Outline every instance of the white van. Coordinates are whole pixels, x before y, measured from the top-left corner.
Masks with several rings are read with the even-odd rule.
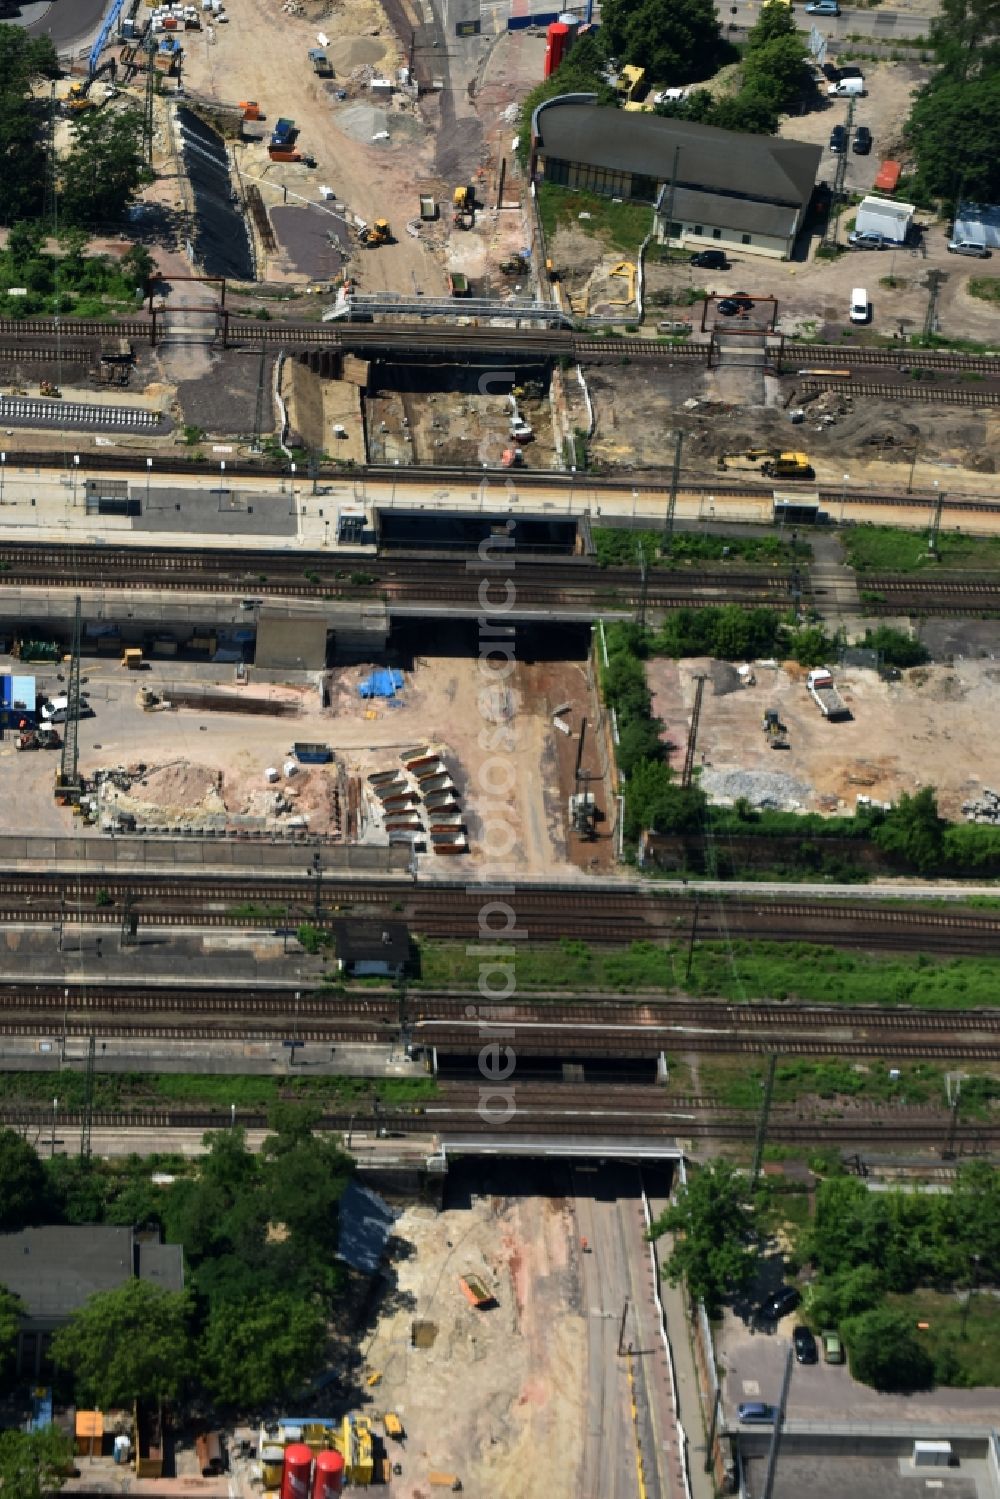
[[[857,98],[864,97],[866,93],[863,77],[850,77],[848,78],[841,78],[838,82],[829,84],[827,90],[828,97],[853,97]]]
[[[46,700],[41,707],[41,717],[44,723],[54,725],[67,723],[69,701],[67,696],[58,696],[50,700]],[[92,716],[93,710],[85,697],[81,696],[79,705],[81,718]]]
[[[870,306],[866,289],[862,288],[854,288],[851,294],[850,315],[850,322],[858,324],[863,324],[869,322]]]

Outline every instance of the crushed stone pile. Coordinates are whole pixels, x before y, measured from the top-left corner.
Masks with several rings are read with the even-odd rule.
[[[711,799],[724,804],[731,804],[742,798],[757,808],[771,810],[800,810],[810,794],[810,786],[785,773],[736,769],[730,770],[718,770],[707,768],[701,774],[701,784]]]

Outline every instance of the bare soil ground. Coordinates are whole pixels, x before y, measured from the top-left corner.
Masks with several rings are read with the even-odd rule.
[[[386,391],[366,398],[370,455],[373,462],[499,466],[504,452],[515,447],[510,435],[510,411],[504,394],[481,395],[469,392],[434,392]],[[557,465],[551,413],[547,397],[518,400],[518,411],[533,428],[534,440],[522,446],[524,468],[550,468]]]
[[[805,422],[792,427],[784,407],[795,404],[796,378],[763,380],[757,371],[724,367],[713,371],[687,360],[671,368],[643,371],[630,367],[594,368],[585,374],[597,417],[595,434],[589,446],[592,459],[600,463],[668,466],[673,460],[676,431],[684,432],[683,472],[704,479],[719,471],[718,458],[737,454],[754,445],[806,450],[820,478],[837,483],[848,469],[853,483],[905,484],[918,440],[920,450],[916,484],[926,486],[933,476],[956,488],[964,487],[969,475],[994,473],[1000,435],[1000,419],[995,413],[910,402],[853,399],[848,392],[830,392],[807,404]],[[684,401],[699,401],[699,406],[685,411]],[[738,460],[729,466],[731,474],[742,469]],[[802,350],[803,368],[808,364],[808,350]]]
[[[573,1492],[586,1425],[587,1322],[581,1307],[574,1215],[566,1199],[527,1194],[516,1197],[478,1196],[460,1210],[409,1207],[396,1223],[394,1236],[403,1249],[390,1264],[396,1286],[382,1305],[365,1360],[382,1377],[371,1397],[380,1410],[398,1413],[406,1430],[405,1446],[389,1453],[403,1468],[391,1486],[400,1499],[427,1499],[429,1470],[456,1473],[465,1492],[509,1499]],[[493,1310],[477,1311],[468,1304],[458,1284],[459,1275],[478,1274],[498,1301]],[[410,1333],[415,1319],[433,1323],[437,1331],[431,1348],[413,1348]]]
[[[792,810],[853,813],[858,794],[888,802],[928,784],[936,787],[942,816],[962,821],[961,804],[995,781],[993,747],[1000,732],[1000,665],[991,660],[960,660],[952,666],[933,665],[906,672],[900,684],[883,683],[873,671],[847,667],[835,670],[836,685],[855,716],[848,722],[828,723],[806,691],[804,670],[789,662],[773,668],[757,664],[755,688],[705,694],[698,741],[704,772],[711,780],[733,771],[745,771],[764,793],[775,776],[787,778],[786,794],[777,801]],[[654,697],[653,712],[663,720],[666,738],[682,747],[672,758],[682,757],[694,694],[694,675],[705,663],[656,660],[646,669]],[[772,751],[760,728],[763,711],[776,708],[788,730],[789,750]],[[732,781],[733,795],[753,795],[753,789]]]
[[[263,716],[188,709],[148,713],[139,706],[134,682],[123,682],[117,666],[88,662],[86,692],[95,714],[80,721],[80,766],[83,774],[143,762],[149,769],[145,787],[135,783],[121,803],[143,823],[173,827],[235,817],[253,817],[276,829],[305,816],[309,830],[329,835],[347,831],[345,807],[334,804],[332,787],[398,765],[400,749],[425,743],[442,753],[456,782],[470,845],[470,855],[448,865],[470,875],[483,857],[483,826],[488,815],[511,830],[509,857],[522,872],[565,877],[609,859],[613,811],[603,781],[591,781],[601,818],[597,844],[584,843],[568,829],[568,798],[572,791],[580,725],[585,715],[590,723],[582,768],[596,777],[602,769],[594,727],[598,713],[584,662],[520,661],[495,695],[474,658],[444,655],[415,658],[396,706],[363,701],[357,689],[372,671],[368,665],[337,668],[329,673],[330,708],[321,709],[315,683],[297,687],[253,684],[236,690],[298,705],[296,717]],[[49,753],[17,754],[9,741],[0,750],[9,795],[36,831],[69,832],[70,814],[54,804],[51,786],[56,757]],[[336,756],[334,766],[300,769],[270,786],[264,771],[283,767],[295,740],[327,742]],[[491,790],[482,782],[483,765],[499,753],[511,760],[511,785]],[[153,663],[142,684],[165,697],[179,674],[176,665]],[[231,669],[200,670],[196,685],[213,691],[234,690]],[[568,737],[553,727],[553,710],[567,704]],[[55,675],[38,681],[41,692],[56,691]],[[449,860],[427,856],[436,873]]]

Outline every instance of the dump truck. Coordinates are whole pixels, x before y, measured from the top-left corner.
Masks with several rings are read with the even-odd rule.
[[[438,211],[436,199],[431,195],[419,195],[419,207],[420,219],[425,222],[431,222],[436,220]]]
[[[137,648],[125,648],[122,653],[121,660],[121,665],[128,670],[138,671],[143,669],[143,654],[141,649]]]
[[[448,278],[449,290],[452,297],[461,298],[471,296],[471,288],[467,276],[459,272],[448,272]]]
[[[294,120],[280,116],[273,127],[271,138],[271,145],[279,148],[291,146],[297,134]]]
[[[459,1276],[459,1285],[470,1304],[478,1310],[487,1310],[496,1306],[496,1299],[478,1275],[471,1273],[467,1273],[463,1276]]]
[[[335,76],[333,68],[329,61],[325,52],[321,49],[309,49],[308,56],[315,74],[320,77],[331,78]]]
[[[238,101],[237,107],[242,113],[242,119],[247,122],[254,121],[259,122],[265,120],[266,117],[261,110],[257,101],[252,100]]]
[[[462,228],[472,228],[475,218],[475,198],[473,189],[465,184],[455,188],[453,194],[453,221],[456,226]]]
[[[852,714],[836,689],[831,671],[827,666],[809,671],[806,684],[807,689],[824,716],[831,721],[850,719]]]
[[[273,142],[268,149],[269,159],[276,162],[301,163],[313,169],[316,165],[316,160],[311,154],[301,152],[295,148],[274,146]]]

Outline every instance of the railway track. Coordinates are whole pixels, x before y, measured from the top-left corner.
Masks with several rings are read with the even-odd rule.
[[[665,1098],[652,1107],[624,1106],[617,1100],[606,1108],[595,1102],[589,1111],[566,1112],[556,1099],[518,1109],[507,1124],[482,1119],[477,1107],[429,1111],[370,1110],[330,1111],[318,1123],[320,1129],[340,1134],[377,1132],[381,1135],[436,1135],[447,1148],[450,1136],[484,1135],[493,1137],[554,1136],[588,1139],[613,1136],[660,1139],[669,1147],[677,1137],[748,1140],[757,1132],[754,1118],[684,1117]],[[767,1134],[771,1141],[842,1144],[873,1143],[933,1146],[961,1152],[965,1145],[979,1151],[1000,1141],[1000,1124],[962,1122],[952,1128],[947,1118],[897,1118],[859,1114],[850,1119],[798,1122],[773,1114]],[[130,1112],[94,1110],[91,1121],[92,1129],[160,1131],[229,1129],[234,1124],[245,1129],[267,1129],[266,1115],[237,1111],[234,1119],[230,1112],[138,1109]],[[53,1127],[51,1111],[6,1108],[0,1111],[0,1123],[43,1134]],[[57,1119],[61,1130],[79,1128],[84,1121],[77,1111],[65,1111]]]
[[[870,575],[858,574],[858,588],[866,606],[881,614],[912,613],[943,615],[988,615],[1000,613],[1000,578],[996,575],[977,576],[966,574],[951,576],[939,573],[932,577],[914,577],[910,575]]]
[[[207,926],[273,930],[312,914],[318,894],[323,920],[340,912],[356,914],[391,910],[418,932],[467,940],[480,936],[480,915],[489,893],[448,881],[416,886],[405,880],[377,883],[345,881],[329,876],[304,874],[246,879],[165,876],[67,873],[0,876],[0,922],[32,924],[70,922],[109,927],[120,926],[126,899],[132,913],[148,926]],[[993,954],[1000,950],[1000,915],[960,908],[883,907],[838,901],[680,895],[603,886],[586,889],[530,886],[517,889],[512,898],[520,930],[537,942],[576,936],[591,942],[619,943],[644,938],[687,942],[696,914],[700,939],[761,937],[945,954],[974,953]]]
[[[902,376],[898,384],[866,381],[835,382],[832,377],[828,382],[810,380],[801,387],[802,398],[813,398],[823,392],[835,388],[857,398],[956,405],[975,409],[988,409],[1000,406],[1000,389],[972,388],[968,386],[942,386],[911,380],[905,383]]]

